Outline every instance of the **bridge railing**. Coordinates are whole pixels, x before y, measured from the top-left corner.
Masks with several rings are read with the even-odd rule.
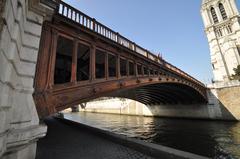
[[[60,0],[59,0],[59,4],[57,8],[56,13],[69,19],[79,24],[84,27],[89,29],[96,33],[97,33],[125,47],[142,55],[149,59],[159,63],[160,64],[165,67],[192,81],[201,85],[204,85],[199,81],[197,80],[178,68],[162,59],[149,51],[136,44],[130,40],[124,37],[118,33],[112,30],[106,26],[100,23],[93,18],[92,18],[80,11],[64,2]]]

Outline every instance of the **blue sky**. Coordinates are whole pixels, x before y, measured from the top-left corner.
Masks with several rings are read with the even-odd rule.
[[[151,51],[162,53],[164,59],[205,83],[209,83],[212,77],[213,77],[210,62],[210,55],[208,43],[204,31],[202,19],[200,14],[201,0],[63,0],[78,9],[117,32],[145,48]],[[237,0],[238,4],[240,0]]]

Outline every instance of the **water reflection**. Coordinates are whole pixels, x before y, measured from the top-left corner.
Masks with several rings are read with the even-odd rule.
[[[189,120],[171,119],[167,119],[148,117],[131,116],[115,115],[106,114],[84,113],[65,113],[65,117],[70,119],[76,121],[99,128],[128,136],[129,137],[137,138],[145,141],[163,145],[190,152],[214,158],[240,158],[240,123],[230,122],[225,122]]]

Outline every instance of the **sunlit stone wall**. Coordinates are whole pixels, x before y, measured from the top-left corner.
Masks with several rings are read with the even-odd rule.
[[[216,83],[211,86],[213,91],[214,90],[216,91],[216,95],[215,97],[219,100],[217,101],[221,110],[223,120],[224,119],[233,119],[240,120],[240,81],[235,80],[235,81],[224,82],[220,83]]]
[[[44,136],[47,130],[46,126],[39,125],[39,121],[32,95],[33,91],[33,82],[35,73],[35,69],[38,53],[40,39],[43,20],[46,15],[46,10],[42,10],[44,7],[36,0],[6,0],[4,1],[0,1],[0,12],[1,16],[0,23],[0,158],[17,159],[28,159],[35,158],[36,144],[37,139]],[[33,8],[37,8],[37,10]]]
[[[148,107],[147,106],[143,104],[129,99],[114,98],[112,99],[104,100],[94,101],[86,103],[85,108],[80,108],[80,111],[85,112],[104,113],[116,114],[133,115],[137,115],[152,116],[152,114]]]

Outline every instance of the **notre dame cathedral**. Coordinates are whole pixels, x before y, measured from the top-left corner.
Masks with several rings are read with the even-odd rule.
[[[211,57],[211,61],[214,77],[215,82],[229,81],[231,77],[234,73],[233,69],[240,65],[240,17],[235,0],[202,0],[201,13],[203,19],[205,30],[207,37],[210,49]]]

